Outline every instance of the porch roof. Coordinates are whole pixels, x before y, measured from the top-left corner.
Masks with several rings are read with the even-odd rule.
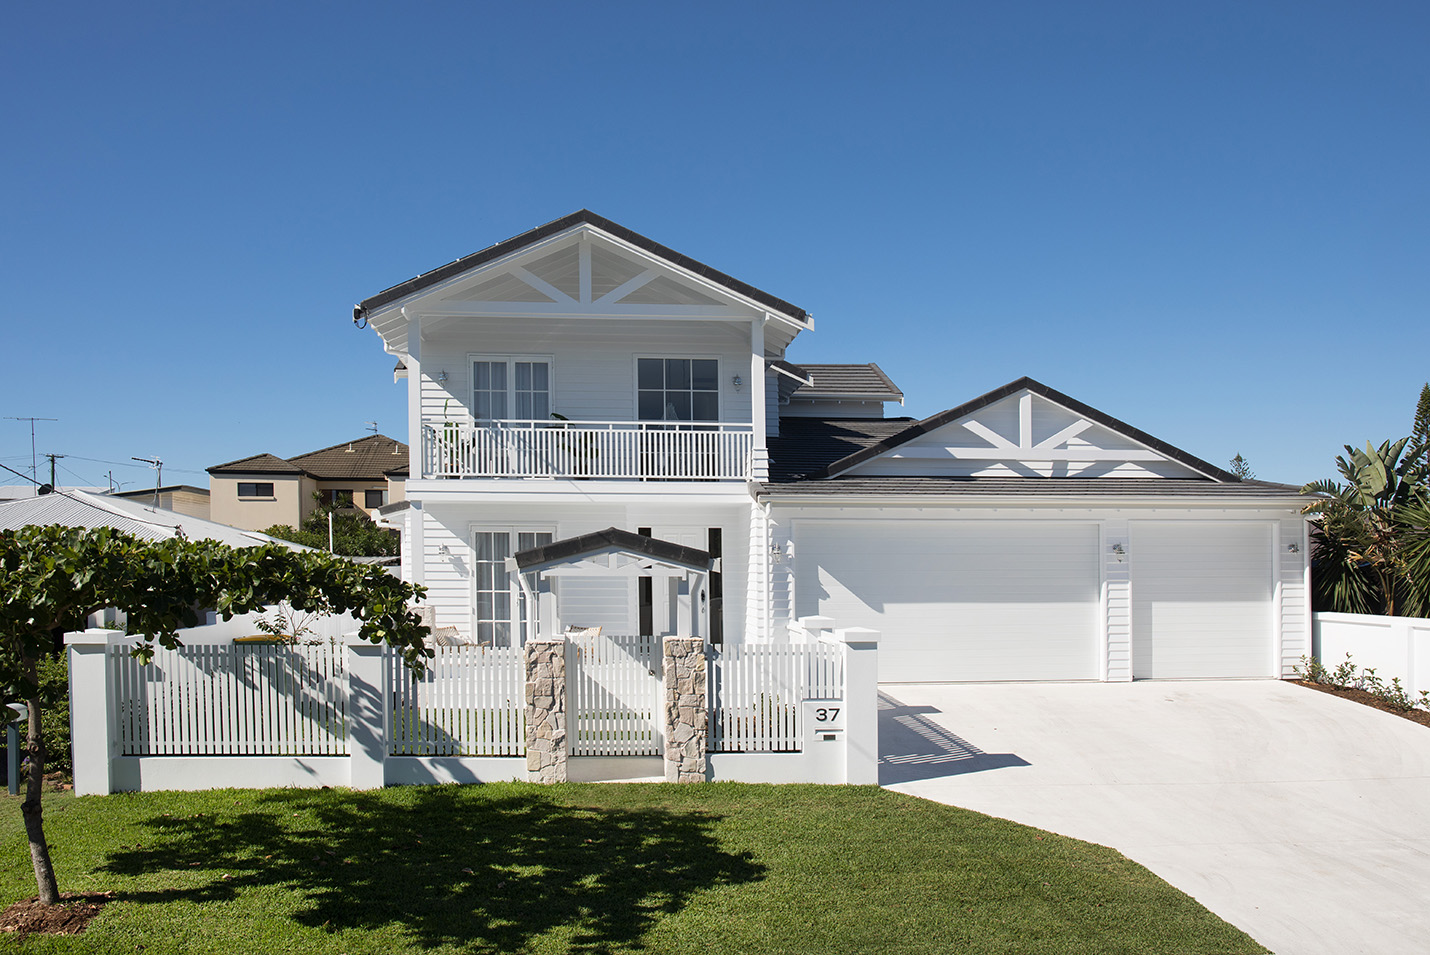
[[[708,552],[668,541],[647,537],[613,527],[527,549],[516,553],[513,558],[519,571],[529,572],[602,554],[624,553],[648,559],[664,565],[705,573],[711,569],[712,561]]]

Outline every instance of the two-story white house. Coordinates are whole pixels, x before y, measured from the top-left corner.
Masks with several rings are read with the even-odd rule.
[[[693,624],[714,641],[782,641],[794,619],[815,614],[882,631],[880,675],[885,681],[1281,677],[1309,650],[1307,541],[1297,488],[1236,479],[1219,468],[1028,378],[921,421],[885,415],[904,395],[876,365],[801,365],[787,360],[787,349],[814,325],[806,311],[584,209],[416,277],[362,301],[352,317],[379,333],[409,391],[408,501],[390,516],[404,530],[403,574],[427,587],[437,622],[481,643],[518,643],[529,633],[532,613],[513,555],[611,527],[709,554],[712,571],[702,580],[642,571],[640,561],[552,578],[541,601],[541,627],[601,626],[609,633],[674,633]]]

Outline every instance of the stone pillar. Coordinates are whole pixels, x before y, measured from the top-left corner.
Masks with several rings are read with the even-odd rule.
[[[554,637],[540,637],[527,643],[525,650],[526,673],[525,694],[526,716],[526,751],[528,778],[531,782],[551,783],[567,781],[566,666],[566,637],[558,635]]]
[[[707,739],[708,735],[707,666],[704,640],[698,637],[665,637],[663,644],[663,662],[665,753],[665,779],[670,782],[704,782],[707,777]]]

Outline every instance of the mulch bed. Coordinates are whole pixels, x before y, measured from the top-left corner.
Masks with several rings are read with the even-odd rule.
[[[0,931],[15,933],[22,937],[33,934],[75,935],[83,931],[88,924],[115,895],[111,892],[91,893],[61,893],[61,902],[55,905],[42,905],[36,897],[16,902],[0,913]]]
[[[1407,711],[1396,709],[1366,690],[1336,687],[1303,680],[1293,680],[1296,684],[1381,710],[1430,728],[1430,711],[1418,708]]]

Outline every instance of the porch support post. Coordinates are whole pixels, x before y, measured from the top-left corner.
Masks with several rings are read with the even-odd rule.
[[[387,686],[386,659],[387,647],[362,639],[356,632],[344,636],[347,647],[348,707],[348,725],[350,785],[353,789],[376,789],[385,787],[385,761],[387,754],[387,732],[388,700],[392,697]],[[404,669],[402,679],[410,678]]]
[[[102,629],[90,629],[65,634],[69,669],[70,709],[74,795],[106,795],[112,792],[112,760],[117,754],[115,707],[109,697],[110,682],[107,678],[108,647],[119,642],[123,635],[117,631]]]
[[[708,777],[707,743],[708,733],[707,666],[705,639],[698,637],[665,637],[663,644],[664,731],[665,743],[664,756],[665,778],[668,782],[704,782]]]
[[[566,781],[568,752],[566,706],[566,640],[564,636],[540,635],[525,646],[526,675],[525,692],[526,718],[526,752],[528,779],[533,782],[554,783]]]
[[[408,318],[407,355],[404,361],[407,368],[408,410],[409,479],[415,481],[426,477],[423,469],[424,447],[424,434],[422,428],[422,324],[420,316],[408,313],[404,307],[403,314]]]
[[[764,353],[765,349],[765,327],[770,315],[765,314],[751,322],[751,360],[749,378],[752,431],[752,445],[749,480],[756,482],[766,482],[769,477],[769,459],[767,447],[767,434],[766,405],[768,384]]]

